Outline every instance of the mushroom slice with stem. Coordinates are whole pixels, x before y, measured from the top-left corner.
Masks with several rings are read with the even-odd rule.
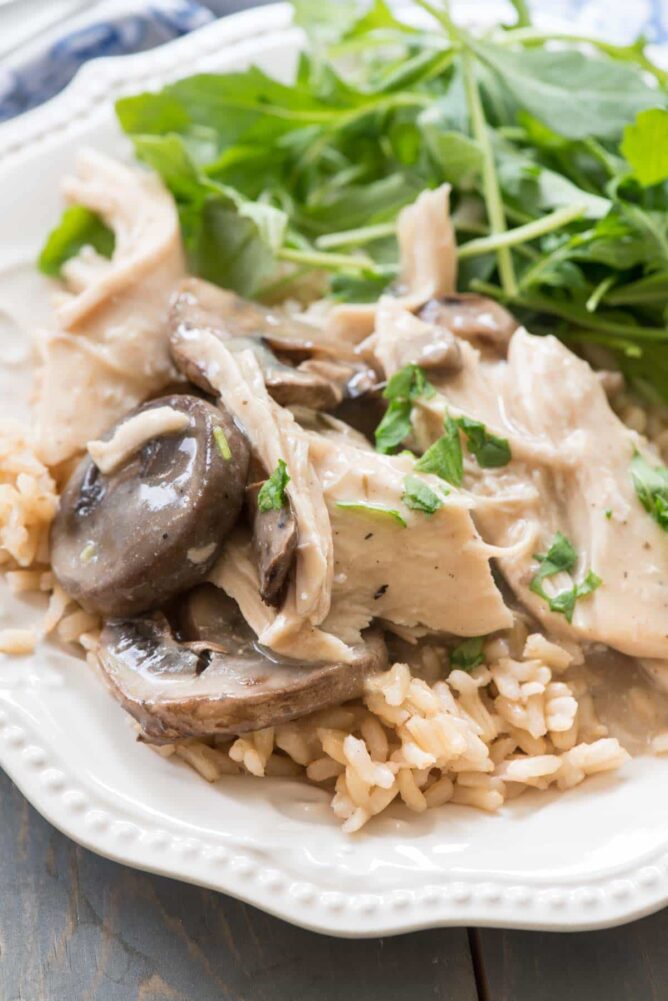
[[[281,509],[260,510],[257,502],[259,491],[269,475],[258,460],[251,459],[246,497],[250,522],[252,527],[253,549],[258,569],[261,598],[268,606],[281,607],[290,572],[294,564],[298,539],[297,523],[289,499]]]
[[[271,658],[261,649],[232,599],[206,584],[204,593],[198,588],[185,598],[189,606],[183,613],[188,641],[178,642],[164,615],[108,621],[101,635],[98,657],[103,672],[115,697],[140,724],[147,740],[167,742],[186,737],[230,736],[288,722],[317,710],[340,704],[361,695],[366,677],[387,667],[387,652],[380,632],[370,630],[353,664],[327,663],[317,664]]]
[[[333,409],[346,395],[358,395],[375,381],[373,374],[349,345],[340,345],[321,334],[316,327],[282,313],[250,302],[201,280],[190,278],[181,283],[170,310],[171,346],[175,363],[188,379],[209,393],[215,393],[205,374],[193,364],[182,344],[194,331],[207,331],[221,340],[231,352],[252,350],[262,370],[265,383],[272,397],[281,405],[301,404],[316,409]]]
[[[204,579],[218,556],[225,537],[238,518],[243,504],[249,451],[246,441],[227,411],[190,395],[176,395],[151,401],[129,415],[105,436],[109,445],[118,442],[126,447],[104,474],[89,455],[80,462],[63,493],[51,535],[53,571],[65,590],[88,610],[107,616],[132,615],[154,608]],[[154,416],[157,409],[187,416],[187,427],[157,436]],[[141,417],[147,421],[148,434],[142,439],[139,426]],[[96,455],[105,443],[97,442]]]

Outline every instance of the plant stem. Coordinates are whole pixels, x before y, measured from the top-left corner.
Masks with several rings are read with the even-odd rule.
[[[462,52],[461,57],[465,88],[474,137],[478,141],[483,153],[483,186],[486,208],[492,235],[499,235],[506,231],[506,220],[496,170],[493,151],[490,140],[470,51],[465,48]],[[508,247],[501,246],[497,251],[498,269],[505,294],[514,298],[518,290],[511,254]]]
[[[373,225],[329,234],[318,237],[315,242],[318,249],[325,250],[342,246],[357,246],[396,234],[396,222]]]
[[[517,13],[517,27],[520,28],[529,27],[531,24],[531,18],[529,8],[526,0],[511,0],[512,3]]]
[[[603,299],[616,280],[616,276],[612,274],[602,280],[591,293],[585,304],[586,310],[591,313],[595,312]]]
[[[460,248],[459,253],[460,260],[482,255],[528,242],[567,225],[583,215],[587,209],[586,205],[581,204],[570,207],[559,209],[531,222],[513,229],[472,240]]]
[[[314,250],[300,250],[283,246],[276,254],[279,259],[294,263],[320,269],[335,271],[344,269],[362,271],[376,271],[374,263],[368,256],[356,256],[321,252]]]

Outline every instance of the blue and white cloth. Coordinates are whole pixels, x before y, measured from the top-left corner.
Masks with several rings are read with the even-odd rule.
[[[94,6],[85,18],[75,18],[68,29],[55,36],[51,32],[42,45],[34,43],[22,58],[21,53],[0,64],[0,122],[33,108],[62,90],[84,62],[97,57],[127,54],[149,49],[187,33],[207,23],[215,17],[211,8],[222,14],[252,6],[255,0],[208,0],[207,6],[192,0],[159,0],[131,3],[126,0],[108,0]],[[614,42],[629,43],[642,34],[651,43],[668,42],[668,0],[628,0],[624,3],[613,0],[532,0],[542,15],[551,15],[568,21],[574,32],[601,34]],[[333,4],[338,0],[322,0]]]

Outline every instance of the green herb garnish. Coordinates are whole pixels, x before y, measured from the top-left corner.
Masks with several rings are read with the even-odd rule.
[[[64,264],[79,253],[84,246],[90,246],[98,253],[109,259],[113,254],[115,243],[114,235],[98,215],[83,206],[73,205],[64,210],[59,223],[50,233],[39,256],[38,265],[43,274],[53,277],[58,277]]]
[[[530,590],[538,595],[547,602],[551,611],[564,615],[568,622],[572,621],[576,601],[589,595],[601,585],[602,581],[592,570],[588,571],[583,581],[553,596],[546,594],[543,587],[543,580],[559,573],[572,573],[577,563],[577,552],[568,538],[558,531],[546,555],[535,554],[534,558],[541,564],[530,583]]]
[[[453,418],[446,414],[444,421],[445,432],[423,455],[416,463],[415,468],[420,471],[434,474],[455,486],[461,486],[463,481],[463,455],[459,429]]]
[[[394,374],[390,379],[383,393],[383,397],[389,401],[387,410],[375,432],[376,447],[378,451],[387,454],[402,443],[411,430],[411,414],[413,405],[420,397],[427,398],[434,395],[434,390],[422,369],[417,365],[409,364]]]
[[[290,479],[284,459],[279,459],[276,468],[269,478],[263,484],[258,493],[257,504],[260,512],[266,513],[272,510],[280,510],[286,505],[287,501],[285,490]]]
[[[373,517],[392,520],[403,527],[407,527],[406,521],[398,510],[373,502],[355,501],[336,501],[337,508],[348,510]]]
[[[413,475],[407,475],[404,481],[404,492],[402,496],[402,501],[409,509],[419,511],[430,515],[443,506],[443,501],[433,489],[422,479]]]
[[[82,563],[87,563],[92,560],[96,553],[96,548],[95,544],[91,541],[86,544],[82,549],[80,553],[79,558]]]
[[[663,466],[651,466],[640,453],[636,452],[631,463],[631,475],[636,493],[642,505],[663,530],[668,532],[668,469]]]
[[[228,440],[221,426],[216,426],[213,430],[213,434],[218,451],[222,458],[227,461],[232,460],[232,452]]]
[[[482,664],[485,660],[483,651],[484,637],[473,637],[463,641],[452,649],[450,653],[450,663],[451,667],[470,672],[476,667]]]
[[[481,468],[495,468],[502,467],[508,464],[512,458],[510,446],[507,440],[496,436],[488,432],[484,424],[476,420],[466,417],[455,418],[456,425],[463,431],[467,441],[468,451],[473,455]]]

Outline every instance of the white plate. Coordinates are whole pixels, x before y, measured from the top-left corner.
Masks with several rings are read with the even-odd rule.
[[[35,807],[63,832],[90,849],[127,864],[224,891],[297,924],[334,935],[371,936],[447,924],[501,925],[526,928],[585,929],[619,923],[660,908],[668,899],[668,760],[635,759],[617,776],[601,776],[566,794],[530,794],[491,817],[463,807],[448,807],[416,817],[398,807],[353,838],[344,836],[331,816],[324,792],[306,785],[284,781],[230,778],[210,787],[185,766],[161,759],[134,741],[126,716],[83,662],[69,652],[46,645],[31,658],[3,659],[0,665],[0,762]],[[89,64],[61,97],[0,129],[0,274],[18,290],[18,329],[0,311],[0,410],[16,412],[27,372],[28,331],[41,321],[45,282],[29,274],[29,264],[59,209],[58,183],[79,144],[90,143],[112,152],[128,151],[113,121],[112,99],[197,70],[241,68],[252,61],[275,73],[289,73],[301,37],[289,27],[289,8],[280,5],[238,15],[148,53]],[[38,610],[0,591],[0,627],[30,620]],[[490,6],[479,4],[475,12],[489,16]]]

